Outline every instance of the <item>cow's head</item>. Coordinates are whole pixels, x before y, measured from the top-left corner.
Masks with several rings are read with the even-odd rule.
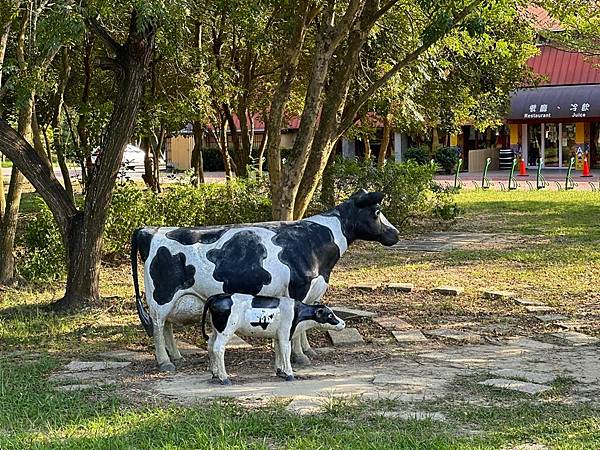
[[[399,232],[387,219],[380,210],[380,204],[385,194],[378,192],[368,192],[362,189],[353,194],[348,200],[338,207],[340,215],[343,219],[345,232],[350,241],[358,239],[378,242],[386,246],[390,246],[396,244],[399,239]]]
[[[313,320],[317,323],[319,328],[339,330],[345,328],[345,322],[334,313],[331,309],[326,306],[322,305],[314,305],[314,316]]]

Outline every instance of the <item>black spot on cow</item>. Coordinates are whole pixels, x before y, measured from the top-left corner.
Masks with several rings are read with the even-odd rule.
[[[171,254],[167,247],[160,246],[150,265],[150,275],[153,281],[154,287],[153,297],[158,304],[163,305],[171,301],[175,293],[180,290],[190,288],[194,283],[195,269],[193,265],[186,265],[186,257],[184,253]]]
[[[212,296],[208,298],[205,304],[202,323],[202,329],[204,337],[207,338],[204,325],[206,317],[206,312],[210,311],[213,325],[218,332],[221,333],[225,330],[231,311],[233,303],[231,295],[225,294],[217,294],[219,295]]]
[[[273,309],[278,308],[280,303],[280,299],[279,298],[263,296],[253,296],[251,303],[252,308]]]
[[[264,330],[266,330],[268,326],[271,322],[273,319],[275,315],[275,313],[267,315],[266,315],[259,318],[259,320],[254,322],[250,322],[250,325],[254,326],[258,326],[262,328]]]
[[[150,250],[151,242],[155,233],[156,233],[157,229],[156,227],[145,227],[137,230],[136,235],[137,243],[140,256],[144,263],[148,257]]]
[[[272,239],[274,243],[283,249],[278,256],[281,262],[289,267],[290,273],[289,293],[291,298],[302,301],[306,296],[310,288],[311,281],[321,275],[328,282],[331,271],[340,257],[339,247],[336,245],[333,234],[328,227],[309,221],[300,221],[287,224],[282,224],[280,230]]]
[[[213,275],[214,280],[223,282],[223,291],[229,293],[258,294],[264,285],[268,285],[272,279],[271,274],[262,267],[262,263],[267,256],[267,251],[260,241],[260,237],[250,230],[244,230],[237,233],[223,245],[221,249],[213,249],[207,252],[207,259],[216,265]]]
[[[217,241],[228,229],[209,230],[198,228],[179,228],[174,230],[173,230],[166,233],[166,237],[176,241],[183,245],[192,245],[197,243],[206,244],[211,244]]]

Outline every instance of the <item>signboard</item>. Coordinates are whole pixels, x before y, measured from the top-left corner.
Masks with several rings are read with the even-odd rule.
[[[578,85],[576,86],[554,86],[522,89],[513,93],[511,97],[511,110],[508,119],[513,120],[578,119],[600,117],[600,85]]]

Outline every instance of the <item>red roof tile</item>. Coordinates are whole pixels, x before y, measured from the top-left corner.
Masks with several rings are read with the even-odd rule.
[[[540,82],[540,85],[561,85],[584,84],[596,84],[600,83],[600,58],[596,57],[592,58],[581,53],[562,50],[548,45],[540,46],[540,54],[530,59],[527,63],[533,70],[537,74],[544,76],[545,79]]]

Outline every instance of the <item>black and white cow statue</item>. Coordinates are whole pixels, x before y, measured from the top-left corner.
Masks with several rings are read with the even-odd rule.
[[[331,271],[350,244],[357,240],[376,241],[386,246],[394,245],[399,239],[398,231],[379,210],[384,193],[360,190],[344,202],[329,211],[297,221],[185,228],[157,227],[144,227],[133,233],[131,259],[137,309],[142,323],[148,334],[154,337],[156,360],[161,370],[172,371],[176,369],[171,360],[181,360],[172,332],[172,323],[184,324],[197,323],[201,319],[204,301],[216,294],[242,294],[292,298],[308,304],[318,302],[326,291]],[[314,355],[304,333],[295,333],[292,343],[292,350],[295,361],[300,364],[311,362],[305,354]],[[148,312],[144,307],[140,294],[137,271],[137,257],[138,251],[144,264],[144,280]]]
[[[205,303],[202,320],[202,334],[208,341],[208,349],[212,374],[224,384],[231,384],[225,368],[224,357],[225,347],[234,334],[246,336],[259,336],[273,338],[275,353],[275,364],[276,374],[291,382],[294,378],[291,362],[291,343],[293,335],[314,328],[341,330],[345,327],[344,321],[335,315],[331,309],[321,304],[310,305],[288,297],[279,298],[241,294],[220,294],[208,298]],[[211,322],[213,331],[210,337],[206,334],[205,325],[207,312],[210,312]]]

